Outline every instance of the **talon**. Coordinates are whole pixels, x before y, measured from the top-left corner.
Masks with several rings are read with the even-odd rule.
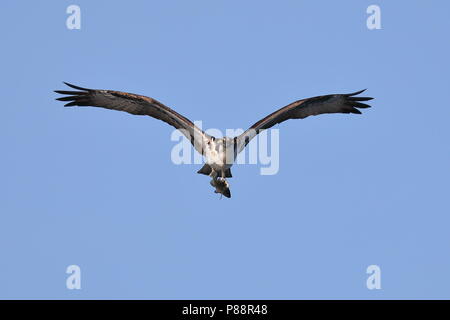
[[[221,177],[218,177],[211,180],[210,183],[215,189],[214,193],[219,193],[224,196],[229,198],[231,197],[231,193],[229,189],[229,184],[227,180],[225,178]]]

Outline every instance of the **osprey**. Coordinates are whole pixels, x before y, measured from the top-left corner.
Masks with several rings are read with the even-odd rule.
[[[356,96],[366,90],[357,91],[349,94],[333,94],[314,97],[296,101],[270,114],[257,122],[239,136],[218,138],[207,134],[196,126],[193,122],[153,98],[125,92],[84,88],[63,82],[68,86],[78,91],[71,91],[55,90],[59,94],[68,95],[55,99],[61,101],[68,101],[65,107],[76,106],[91,106],[127,112],[136,115],[147,115],[163,121],[181,131],[184,136],[189,140],[197,152],[205,157],[205,165],[197,172],[211,177],[211,185],[215,188],[215,192],[230,198],[231,194],[228,181],[225,179],[232,177],[230,169],[239,153],[243,150],[250,141],[263,130],[290,119],[302,119],[309,116],[330,113],[346,113],[361,114],[359,109],[371,107],[360,101],[367,101],[374,98]]]

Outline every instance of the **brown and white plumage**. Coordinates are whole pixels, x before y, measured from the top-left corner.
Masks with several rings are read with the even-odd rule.
[[[236,157],[254,137],[262,131],[270,128],[276,124],[292,119],[302,119],[310,116],[329,113],[361,114],[360,110],[371,106],[361,102],[374,99],[370,97],[362,97],[356,96],[366,90],[363,90],[348,94],[334,94],[314,97],[296,101],[270,114],[257,122],[242,134],[237,137],[226,137],[218,139],[205,133],[190,120],[156,100],[145,96],[120,91],[88,89],[65,83],[66,85],[78,91],[70,91],[58,90],[54,92],[67,95],[56,99],[62,101],[67,101],[66,106],[91,106],[127,112],[136,115],[147,115],[163,121],[179,130],[187,137],[198,152],[205,156],[207,162],[198,172],[212,177],[211,185],[215,187],[215,192],[231,197],[228,183],[225,178],[231,177],[230,169]]]
[[[249,142],[253,138],[261,131],[270,128],[275,125],[290,119],[303,119],[309,116],[313,116],[321,114],[332,113],[361,114],[360,108],[369,108],[370,106],[360,101],[366,101],[374,99],[370,97],[355,97],[366,90],[362,90],[349,94],[333,94],[313,97],[296,101],[272,113],[255,123],[251,127],[238,137],[239,146],[238,151],[242,151]]]
[[[66,107],[77,106],[91,106],[104,108],[113,110],[124,111],[134,115],[147,115],[163,121],[181,131],[192,144],[198,152],[202,153],[202,147],[211,137],[201,130],[191,121],[155,99],[141,95],[111,90],[101,90],[84,88],[63,82],[68,86],[79,91],[71,91],[55,90],[56,93],[68,95],[55,99],[61,101],[69,101],[65,105]]]

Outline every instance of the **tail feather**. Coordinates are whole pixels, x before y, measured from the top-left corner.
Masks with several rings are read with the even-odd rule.
[[[197,171],[197,173],[206,175],[210,175],[212,171],[212,168],[207,164],[205,164],[201,169]]]
[[[210,175],[212,171],[211,165],[205,164],[201,169],[197,171],[197,173],[206,175]],[[225,176],[226,178],[230,178],[232,177],[231,168],[229,168],[225,170]],[[219,175],[220,176],[221,176],[220,172]]]

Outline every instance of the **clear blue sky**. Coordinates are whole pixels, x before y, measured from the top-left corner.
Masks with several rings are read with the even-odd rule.
[[[90,299],[99,298],[192,299],[251,298],[269,299],[334,298],[450,298],[450,211],[449,192],[450,174],[449,37],[449,1],[207,1],[77,1],[2,1],[0,5],[2,112],[0,130],[1,147],[0,257],[0,298],[35,298]],[[61,80],[88,87],[120,90],[148,95],[158,99],[193,120],[203,120],[204,126],[222,129],[246,127],[276,109],[298,99],[322,94],[350,92],[368,87],[367,95],[377,98],[363,115],[327,115],[283,123],[280,128],[280,173],[261,177],[258,165],[234,166],[231,184],[233,198],[218,200],[205,176],[195,174],[200,165],[174,165],[170,159],[172,128],[157,120],[94,108],[63,108],[52,90],[63,88]],[[73,264],[82,267],[82,290],[66,290],[66,267]],[[382,270],[382,290],[366,289],[366,268],[375,263]],[[81,6],[81,30],[66,29],[66,9],[71,3]],[[366,8],[373,3],[381,7],[382,30],[368,30]]]

